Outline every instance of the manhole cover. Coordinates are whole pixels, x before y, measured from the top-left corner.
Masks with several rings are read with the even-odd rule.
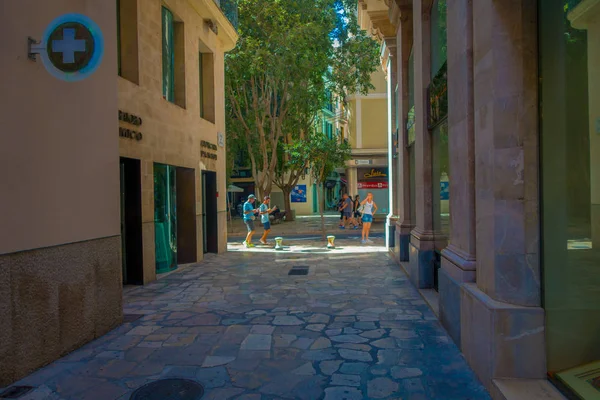
[[[18,399],[20,398],[34,389],[33,387],[29,386],[15,386],[9,388],[2,392],[0,392],[0,399]]]
[[[309,267],[307,266],[295,266],[289,271],[288,275],[308,275]]]
[[[198,383],[190,380],[180,379],[165,379],[150,383],[141,387],[134,392],[129,400],[196,400],[201,399],[204,393],[204,388]]]

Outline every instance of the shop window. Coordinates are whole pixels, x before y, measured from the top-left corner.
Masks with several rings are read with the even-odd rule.
[[[541,229],[543,285],[543,305],[546,317],[547,368],[551,376],[558,379],[563,386],[577,393],[577,398],[588,399],[599,398],[600,387],[600,163],[600,122],[600,15],[594,1],[545,0],[539,3],[540,138],[541,156]]]
[[[118,75],[136,84],[139,84],[138,42],[137,0],[117,0],[117,44],[118,48],[117,52],[118,60]]]
[[[213,123],[215,123],[215,94],[214,71],[214,60],[213,53],[207,51],[202,53],[202,50],[199,54],[199,99],[200,117]]]
[[[163,97],[167,100],[185,109],[185,44],[184,25],[182,21],[177,19],[171,11],[166,7],[162,7],[162,54],[163,76]]]

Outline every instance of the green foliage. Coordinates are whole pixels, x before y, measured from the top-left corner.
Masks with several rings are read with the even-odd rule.
[[[315,117],[326,102],[326,88],[343,99],[346,93],[366,92],[370,86],[370,75],[378,65],[378,45],[357,28],[355,18],[356,0],[239,0],[239,40],[237,48],[226,55],[225,68],[226,78],[227,122],[228,143],[246,147],[257,189],[260,195],[270,192],[273,181],[283,189],[293,187],[309,163],[305,154],[294,150],[298,142],[311,143]]]

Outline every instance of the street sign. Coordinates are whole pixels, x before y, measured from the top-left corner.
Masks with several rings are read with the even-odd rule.
[[[95,72],[101,62],[104,51],[104,41],[102,33],[97,24],[86,16],[79,14],[65,14],[52,21],[46,29],[40,42],[29,38],[29,57],[35,60],[34,54],[39,54],[46,69],[50,74],[59,79],[70,82],[83,80]]]

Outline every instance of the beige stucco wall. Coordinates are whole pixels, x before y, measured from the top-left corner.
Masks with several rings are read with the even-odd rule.
[[[207,28],[204,19],[210,15],[199,15],[197,11],[208,11],[193,8],[187,0],[144,0],[144,7],[139,8],[138,20],[139,54],[139,86],[123,78],[118,78],[118,102],[120,110],[139,116],[143,119],[143,125],[137,128],[121,122],[122,126],[138,130],[143,133],[143,139],[139,141],[123,138],[119,139],[120,155],[142,160],[142,213],[144,244],[144,281],[153,280],[155,259],[154,254],[154,196],[153,163],[161,163],[195,169],[196,183],[197,247],[197,260],[203,260],[202,199],[201,170],[217,171],[219,226],[219,251],[226,251],[226,206],[225,147],[217,146],[217,161],[201,157],[201,140],[218,144],[218,132],[225,134],[224,101],[224,48],[220,37]],[[162,50],[161,27],[161,5],[165,5],[184,23],[185,37],[185,109],[164,99],[162,93]],[[199,50],[212,52],[214,61],[215,124],[200,117],[199,88]]]
[[[0,43],[1,60],[0,65],[0,122],[0,254],[112,236],[120,234],[119,213],[118,151],[116,91],[116,26],[114,1],[107,4],[100,0],[53,0],[3,1],[0,13],[0,33],[4,39]],[[106,45],[103,61],[98,69],[89,79],[74,83],[63,82],[50,75],[39,61],[34,63],[27,58],[27,36],[40,39],[47,25],[58,16],[73,12],[88,15],[98,24],[103,33]]]
[[[0,178],[0,388],[7,385],[114,328],[122,322],[121,249],[119,219],[119,181],[117,120],[116,33],[115,3],[101,0],[3,1],[0,7],[0,51],[2,55],[0,64]],[[67,13],[80,13],[88,16],[98,24],[104,36],[106,46],[101,66],[92,76],[82,82],[70,83],[56,79],[47,72],[40,61],[32,63],[27,56],[27,36],[40,39],[48,24],[57,17]]]
[[[362,107],[362,148],[369,149],[387,148],[388,138],[387,103],[387,99],[383,98],[372,99],[366,98],[361,101]]]

